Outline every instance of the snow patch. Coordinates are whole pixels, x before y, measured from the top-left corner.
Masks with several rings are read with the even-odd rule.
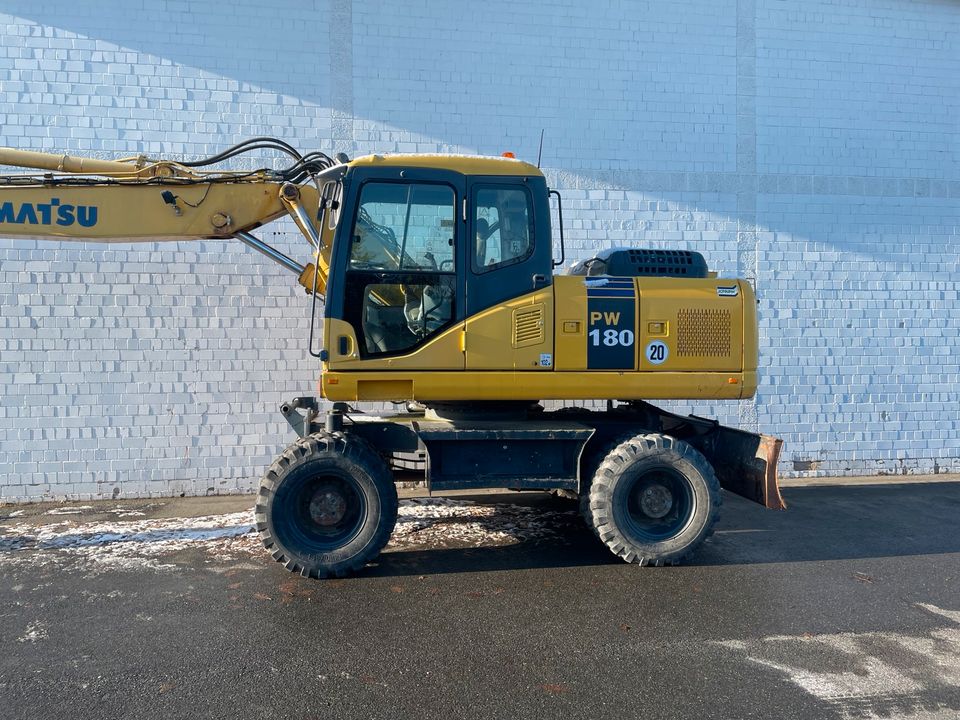
[[[191,550],[207,553],[207,563],[226,562],[236,568],[237,562],[265,553],[254,528],[254,517],[251,511],[191,518],[91,521],[66,520],[38,526],[25,523],[0,527],[0,566],[50,564],[96,573],[108,570],[134,571],[139,570],[164,571],[177,568],[173,556],[179,552]],[[386,551],[511,545],[535,539],[554,538],[578,520],[575,512],[559,512],[502,503],[490,505],[444,498],[400,500],[396,527]]]
[[[399,501],[398,520],[386,550],[406,550],[482,546],[506,546],[529,540],[554,537],[562,526],[577,518],[575,513],[550,511],[510,504],[479,504],[470,501],[441,498],[423,498]]]
[[[93,510],[93,506],[67,506],[49,510],[44,513],[46,515],[67,515],[80,514],[85,511]]]
[[[114,569],[119,570],[164,570],[176,568],[175,564],[160,560],[180,551],[197,548],[226,559],[235,558],[237,551],[249,555],[257,546],[253,534],[253,511],[194,518],[180,518],[128,521],[100,521],[80,524],[68,521],[41,526],[22,524],[0,529],[0,565],[56,560],[88,570]]]
[[[43,623],[38,621],[28,624],[26,631],[21,637],[17,638],[17,642],[24,643],[28,642],[33,643],[38,641],[47,639],[48,635],[47,631]]]
[[[955,624],[960,625],[960,611],[947,610],[928,603],[917,603],[916,606],[929,612],[946,618],[950,620]]]
[[[817,635],[773,636],[747,641],[732,640],[716,643],[746,657],[749,662],[783,673],[796,685],[815,697],[828,703],[843,720],[877,720],[895,717],[899,720],[937,720],[956,717],[953,710],[940,704],[936,696],[945,688],[960,688],[960,627],[932,629],[926,637],[884,632],[847,633]],[[946,610],[930,604],[917,604],[920,608],[960,624],[960,611]]]

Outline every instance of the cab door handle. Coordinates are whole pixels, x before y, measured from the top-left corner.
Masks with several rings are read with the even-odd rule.
[[[353,354],[353,344],[352,339],[348,336],[342,335],[338,337],[338,354],[343,357],[352,356]]]

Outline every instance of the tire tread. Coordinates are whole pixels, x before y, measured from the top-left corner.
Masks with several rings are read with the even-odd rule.
[[[614,554],[628,562],[643,566],[677,565],[687,558],[712,534],[722,503],[721,489],[713,469],[701,453],[687,443],[672,437],[656,433],[646,433],[623,439],[608,452],[595,473],[585,502],[584,515],[592,529]],[[628,466],[634,462],[655,455],[672,456],[690,463],[706,482],[710,507],[700,535],[689,545],[678,550],[661,553],[640,551],[643,546],[634,545],[615,524],[611,503],[615,484]]]
[[[291,572],[314,578],[342,577],[359,570],[377,557],[389,540],[396,523],[398,502],[396,488],[389,467],[372,445],[362,438],[341,433],[318,432],[295,441],[278,456],[265,473],[256,497],[254,512],[256,524],[263,545],[275,560]],[[285,477],[291,472],[325,453],[334,453],[361,467],[372,476],[379,489],[385,491],[380,496],[381,513],[387,515],[387,521],[379,525],[373,538],[362,552],[342,562],[328,566],[317,564],[309,565],[280,544],[269,530],[268,519],[276,492]]]

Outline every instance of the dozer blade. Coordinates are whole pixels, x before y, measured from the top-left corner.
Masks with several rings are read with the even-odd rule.
[[[786,509],[786,505],[780,493],[777,474],[778,459],[782,448],[782,440],[773,436],[753,434],[738,429],[717,425],[716,436],[712,455],[708,455],[722,487],[733,493],[772,509]]]
[[[780,492],[777,471],[778,461],[782,447],[782,440],[772,436],[752,433],[721,425],[716,421],[691,415],[682,416],[671,413],[644,402],[633,404],[641,407],[644,412],[657,416],[662,431],[688,442],[701,452],[712,465],[722,487],[728,491],[772,509],[787,509]]]

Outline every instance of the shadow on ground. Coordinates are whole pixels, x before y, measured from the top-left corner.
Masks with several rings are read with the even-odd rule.
[[[800,487],[784,489],[784,496],[790,508],[786,511],[770,511],[726,492],[720,520],[713,536],[684,565],[747,565],[769,563],[807,562],[956,553],[960,552],[960,483],[943,483]],[[505,547],[478,547],[453,549],[405,550],[385,553],[365,574],[373,576],[396,576],[620,564],[617,560],[579,520],[560,527],[557,539],[536,539]],[[568,502],[539,495],[471,497],[474,502],[525,504],[552,511],[573,507]]]

